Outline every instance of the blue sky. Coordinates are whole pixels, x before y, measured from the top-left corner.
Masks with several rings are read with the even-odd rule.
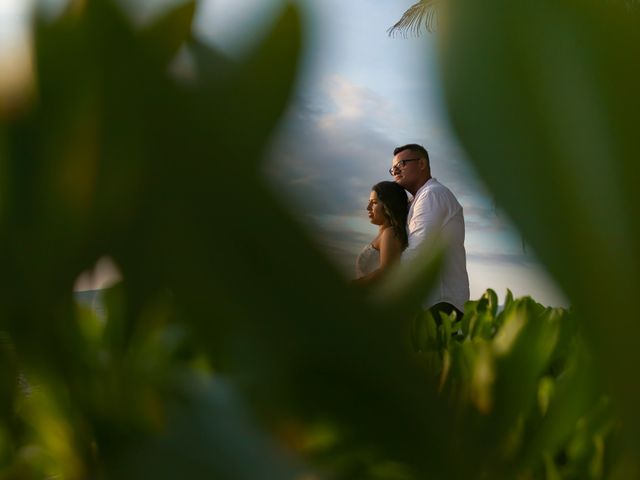
[[[353,275],[353,265],[358,251],[375,236],[376,228],[368,222],[365,209],[371,186],[380,180],[387,179],[392,149],[399,144],[415,142],[425,145],[430,152],[433,175],[453,191],[465,208],[466,244],[472,298],[478,298],[486,288],[494,288],[502,299],[507,287],[519,296],[528,294],[544,304],[565,305],[566,300],[536,261],[528,247],[524,253],[519,234],[495,205],[489,194],[477,178],[449,126],[439,81],[435,35],[425,34],[417,38],[390,38],[385,32],[413,2],[409,0],[301,0],[305,35],[304,58],[292,102],[273,140],[264,170],[274,189],[309,228],[332,260],[349,275]],[[267,30],[283,3],[277,0],[201,0],[196,21],[197,32],[230,56],[242,58]],[[0,42],[14,49],[20,31],[17,13],[26,0],[0,0]],[[139,6],[154,8],[173,0],[140,0]],[[47,0],[51,5],[59,4],[61,0]]]

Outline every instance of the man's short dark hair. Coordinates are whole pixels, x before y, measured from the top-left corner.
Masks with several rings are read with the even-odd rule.
[[[396,147],[393,152],[394,156],[398,154],[403,151],[408,150],[420,154],[421,158],[424,157],[427,162],[427,167],[429,167],[429,155],[427,149],[421,145],[417,144],[407,144],[402,146]]]

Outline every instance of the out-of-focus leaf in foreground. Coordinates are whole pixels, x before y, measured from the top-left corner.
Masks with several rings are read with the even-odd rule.
[[[582,373],[591,368],[573,315],[509,295],[501,312],[495,291],[467,304],[463,318],[416,313],[443,255],[436,249],[393,274],[375,292],[351,288],[267,186],[260,172],[263,153],[294,89],[303,36],[297,8],[285,6],[271,30],[244,61],[232,61],[191,35],[192,1],[175,5],[146,27],[137,27],[113,0],[74,2],[58,19],[38,19],[34,26],[35,94],[21,109],[7,113],[0,126],[0,348],[0,475],[9,478],[171,478],[278,479],[316,477],[398,480],[417,478],[539,478],[542,474],[591,479],[612,469],[608,450],[619,431],[597,382]],[[70,292],[79,274],[106,256],[121,270],[122,282],[100,293],[103,312],[76,306]]]
[[[640,416],[636,410],[640,400],[640,383],[624,366],[640,365],[640,351],[636,346],[640,333],[636,301],[640,285],[640,224],[638,114],[640,110],[640,18],[637,2],[498,0],[485,1],[453,0],[443,3],[441,31],[441,54],[447,98],[454,125],[478,170],[501,205],[508,211],[531,245],[571,299],[579,321],[584,322],[596,358],[594,375],[605,373],[614,393],[614,404],[620,409],[628,437],[633,442],[636,456],[640,453]]]
[[[290,454],[305,454],[309,429],[330,430],[348,461],[342,465],[319,462],[338,476],[353,470],[362,451],[379,474],[393,478],[411,471],[442,472],[446,467],[437,432],[446,431],[444,409],[411,353],[406,329],[421,290],[433,276],[433,266],[414,277],[420,282],[379,309],[347,284],[267,187],[260,174],[263,151],[292,93],[303,40],[297,8],[286,6],[272,30],[245,61],[232,62],[190,35],[194,2],[178,4],[144,28],[135,26],[114,0],[72,2],[60,17],[35,21],[34,52],[37,90],[28,108],[2,121],[0,143],[2,178],[0,229],[0,330],[7,333],[7,366],[1,370],[3,384],[15,387],[2,392],[0,434],[8,468],[33,476],[139,478],[141,472],[165,479],[181,473],[191,478],[294,478],[300,467]],[[109,256],[122,273],[122,284],[104,293],[105,316],[77,310],[70,294],[76,277],[102,257]],[[176,52],[193,60],[191,67],[176,74]],[[240,399],[233,408],[219,398],[226,391],[235,391]],[[25,381],[24,391],[16,393],[17,378]]]

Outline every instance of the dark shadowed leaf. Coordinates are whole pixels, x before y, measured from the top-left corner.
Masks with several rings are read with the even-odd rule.
[[[578,3],[570,1],[494,1],[478,3],[466,0],[447,1],[446,25],[442,30],[444,82],[454,124],[478,171],[571,299],[598,357],[597,368],[606,369],[608,382],[614,387],[616,398],[623,405],[630,438],[640,438],[640,418],[635,409],[640,400],[640,386],[618,366],[639,364],[640,352],[634,345],[640,333],[640,325],[633,317],[636,293],[640,287],[640,217],[638,191],[640,146],[636,140],[637,120],[635,112],[640,111],[640,97],[636,88],[640,81],[640,22],[637,5],[590,0]]]

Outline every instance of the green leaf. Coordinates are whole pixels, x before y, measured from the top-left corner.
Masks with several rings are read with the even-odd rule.
[[[283,113],[294,88],[302,44],[301,22],[298,9],[289,3],[268,35],[238,68],[229,80],[227,89],[222,91],[216,84],[210,84],[209,88],[216,88],[215,94],[224,122],[216,126],[223,129],[226,134],[213,133],[224,142],[221,146],[226,150],[225,164],[241,163],[254,174],[258,175],[262,156],[262,151],[277,122]],[[243,147],[239,150],[237,132],[242,132]],[[205,103],[201,108],[208,108]]]
[[[492,317],[495,317],[497,313],[498,306],[498,299],[497,295],[495,291],[491,289],[488,289],[485,294],[486,295],[488,296],[489,302],[489,307],[491,314]]]
[[[578,315],[585,324],[588,337],[623,409],[630,439],[640,436],[640,418],[635,408],[640,402],[640,385],[630,381],[620,365],[640,365],[640,352],[633,343],[640,335],[640,324],[629,313],[636,309],[635,299],[640,288],[640,199],[638,195],[640,146],[637,140],[637,115],[640,105],[637,87],[640,82],[640,17],[635,3],[607,2],[589,0],[585,2],[538,0],[475,2],[471,0],[446,1],[441,58],[447,99],[453,123],[472,161],[498,201],[505,208],[563,290],[569,295]]]
[[[191,34],[192,23],[197,4],[195,0],[182,1],[183,2],[170,10],[163,13],[141,32],[144,42],[148,45],[151,55],[157,59],[160,63],[165,64],[173,58],[181,47],[185,45]]]
[[[584,346],[578,345],[571,358],[571,363],[561,377],[556,380],[555,392],[542,422],[524,450],[523,464],[532,466],[542,451],[546,451],[555,454],[563,444],[567,442],[573,433],[578,421],[594,404],[599,392],[595,387],[594,382],[590,377],[589,363],[585,358]]]
[[[173,479],[181,477],[196,478],[222,478],[253,479],[265,476],[286,479],[299,478],[303,466],[284,455],[268,436],[252,419],[241,399],[231,385],[221,380],[215,381],[184,372],[167,407],[168,422],[163,432],[129,443],[110,445],[108,472],[112,478],[135,479],[150,475],[158,479]]]

